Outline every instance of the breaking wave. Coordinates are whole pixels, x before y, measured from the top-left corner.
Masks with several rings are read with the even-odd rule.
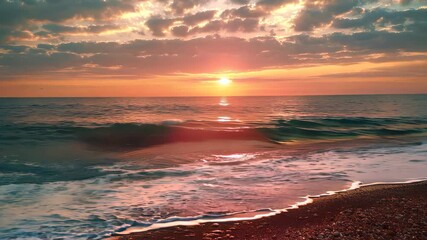
[[[273,120],[267,123],[242,123],[236,122],[226,123],[203,121],[165,121],[161,123],[117,123],[99,126],[75,126],[68,124],[51,125],[47,124],[25,125],[2,125],[3,133],[0,137],[0,141],[6,144],[12,139],[16,141],[20,139],[46,140],[74,138],[89,145],[109,149],[140,148],[163,144],[182,142],[196,142],[214,140],[251,140],[280,143],[305,140],[325,140],[348,139],[364,137],[375,138],[384,138],[423,134],[427,132],[427,120],[412,118],[314,118],[310,119]]]
[[[381,138],[386,137],[395,137],[425,133],[427,129],[427,121],[411,119],[378,119],[356,118],[327,118],[323,119],[303,120],[277,120],[261,126],[256,124],[242,125],[236,124],[232,125],[226,124],[221,125],[215,122],[205,122],[201,123],[189,122],[175,125],[153,124],[114,124],[110,126],[95,128],[87,128],[81,129],[77,132],[79,139],[92,145],[99,146],[116,148],[117,147],[144,147],[161,144],[181,142],[196,142],[214,140],[253,140],[271,142],[285,142],[301,140],[323,140],[346,139],[361,137]]]

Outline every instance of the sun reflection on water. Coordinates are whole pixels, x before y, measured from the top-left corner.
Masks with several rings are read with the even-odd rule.
[[[219,116],[217,121],[220,122],[230,122],[232,119],[230,117],[224,116]]]
[[[219,103],[220,106],[229,106],[230,105],[226,97],[225,97],[221,98],[221,99]]]

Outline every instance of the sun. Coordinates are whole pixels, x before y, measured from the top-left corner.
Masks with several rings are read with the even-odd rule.
[[[229,79],[225,77],[223,77],[219,79],[218,82],[220,85],[225,86],[226,86],[232,83],[233,82]]]

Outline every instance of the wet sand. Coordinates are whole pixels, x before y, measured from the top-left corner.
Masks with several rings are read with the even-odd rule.
[[[116,240],[141,239],[147,240],[174,239],[178,240],[185,239],[266,239],[379,239],[427,239],[427,181],[408,184],[393,184],[368,186],[330,196],[318,198],[311,204],[273,216],[256,220],[220,223],[206,223],[194,226],[178,227],[173,227],[126,235],[111,237]]]

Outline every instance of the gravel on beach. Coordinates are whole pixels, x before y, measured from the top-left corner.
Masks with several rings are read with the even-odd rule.
[[[330,196],[318,198],[311,204],[273,216],[256,220],[220,223],[206,223],[194,226],[180,227],[174,227],[114,237],[112,239],[128,240],[133,239],[156,240],[167,239],[171,240],[192,239],[208,240],[233,239],[249,239],[254,240],[263,239],[267,240],[282,239],[328,239],[399,240],[413,239],[418,240],[427,239],[427,181],[408,184],[395,184],[367,186],[354,190]]]

